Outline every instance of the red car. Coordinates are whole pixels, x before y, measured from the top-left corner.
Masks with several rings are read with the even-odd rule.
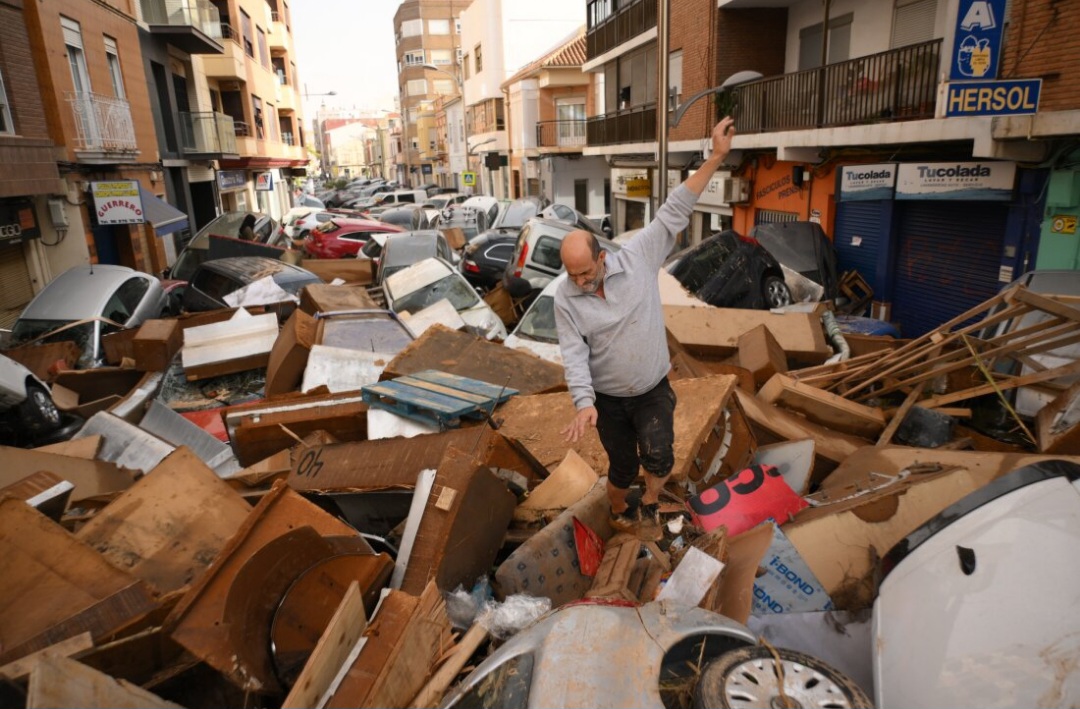
[[[330,220],[311,230],[303,242],[302,248],[305,257],[328,259],[355,258],[361,248],[370,238],[373,233],[398,233],[404,230],[394,225],[378,221],[343,217]]]

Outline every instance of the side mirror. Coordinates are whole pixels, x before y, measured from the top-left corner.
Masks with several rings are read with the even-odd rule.
[[[510,277],[505,284],[507,292],[514,298],[517,299],[528,297],[532,292],[532,286],[528,280],[518,277]]]

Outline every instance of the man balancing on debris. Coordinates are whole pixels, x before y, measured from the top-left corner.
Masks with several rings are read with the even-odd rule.
[[[673,192],[650,223],[618,253],[604,253],[593,235],[580,229],[565,236],[560,252],[568,277],[555,294],[555,315],[567,382],[577,413],[572,423],[562,431],[568,442],[577,442],[590,426],[595,426],[609,459],[607,490],[611,508],[611,523],[616,530],[627,530],[640,521],[659,525],[659,495],[673,468],[673,414],[677,399],[666,377],[670,367],[657,273],[674,245],[676,234],[687,227],[695,202],[730,151],[734,132],[733,118],[725,117],[712,129],[712,154],[691,177]],[[640,508],[630,503],[629,488],[637,477],[639,464],[647,471]]]

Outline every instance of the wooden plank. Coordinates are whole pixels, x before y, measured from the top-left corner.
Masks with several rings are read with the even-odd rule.
[[[282,709],[304,709],[313,707],[329,688],[352,649],[360,639],[368,624],[362,596],[357,582],[353,580],[294,685],[282,705]]]
[[[473,393],[463,389],[454,388],[431,382],[411,376],[404,376],[393,381],[413,387],[420,390],[434,392],[454,399],[458,399],[481,407],[492,404],[493,398],[482,394]]]
[[[433,411],[451,417],[457,417],[477,410],[476,406],[465,401],[401,384],[397,380],[364,386],[362,390],[369,404],[381,404],[391,408],[395,403],[415,406]],[[373,394],[380,398],[368,398],[368,394]],[[392,400],[385,402],[383,398]]]
[[[1080,417],[1077,412],[1080,407],[1080,381],[1077,381],[1039,411],[1036,418],[1036,427],[1040,452],[1080,456]]]
[[[808,419],[837,431],[863,437],[878,436],[885,427],[884,416],[880,409],[861,405],[837,395],[797,381],[783,374],[776,374],[758,391],[758,397],[764,404],[776,404],[800,413]]]
[[[76,533],[76,537],[96,549],[112,563],[144,581],[159,595],[183,589],[203,573],[251,512],[251,508],[226,482],[222,480],[186,447],[181,447],[170,454],[149,473],[102,510]]]
[[[447,689],[462,670],[468,661],[479,647],[488,637],[488,632],[481,624],[475,623],[456,644],[450,656],[439,668],[424,687],[413,700],[410,706],[416,709],[430,709],[437,706]]]
[[[27,655],[20,659],[0,667],[0,675],[12,681],[22,682],[26,679],[41,660],[47,655],[62,657],[71,657],[92,648],[94,644],[90,632],[84,632]]]
[[[1052,369],[1023,376],[1006,379],[997,382],[996,386],[988,384],[932,398],[921,403],[924,408],[935,408],[982,395],[993,393],[997,390],[1003,391],[1063,377],[1080,374],[1080,361],[1075,361],[1070,364]]]
[[[0,445],[0,458],[5,462],[0,471],[0,487],[12,484],[39,470],[55,472],[75,485],[71,498],[73,503],[89,499],[111,496],[130,487],[134,481],[133,473],[106,462],[77,458],[34,450],[28,450]]]
[[[0,556],[4,561],[4,583],[0,585],[0,636],[3,640],[0,661],[5,663],[89,630],[95,638],[106,636],[157,607],[144,584],[128,574],[112,566],[95,550],[71,536],[66,530],[19,500],[0,497]]]
[[[27,709],[51,709],[55,707],[74,707],[130,709],[152,708],[157,709],[183,709],[180,705],[167,701],[156,695],[124,680],[111,677],[69,658],[56,656],[47,656],[39,662],[30,676],[27,697]]]
[[[682,345],[693,354],[705,353],[728,356],[737,352],[739,337],[761,325],[765,325],[775,338],[789,359],[809,364],[821,364],[833,353],[826,342],[818,313],[772,313],[768,311],[706,307],[664,306],[665,325]]]
[[[415,378],[456,389],[463,390],[482,395],[490,399],[496,399],[503,402],[520,392],[512,388],[483,380],[461,376],[436,370],[426,370],[411,375]]]
[[[43,453],[48,453],[86,460],[94,460],[102,444],[102,435],[92,435],[86,437],[38,447],[33,450]]]
[[[1015,300],[1064,319],[1076,322],[1080,321],[1080,308],[1061,302],[1053,297],[1033,292],[1025,287],[1017,291],[1014,296]]]
[[[922,395],[926,382],[924,381],[916,385],[908,395],[897,411],[893,414],[891,419],[885,429],[875,444],[880,447],[888,444],[901,424],[904,418]]]

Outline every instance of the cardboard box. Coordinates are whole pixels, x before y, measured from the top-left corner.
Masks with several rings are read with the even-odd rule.
[[[300,293],[300,309],[309,315],[313,316],[319,313],[356,310],[379,309],[378,305],[362,286],[336,286],[324,284],[311,284],[303,288]]]
[[[296,310],[282,328],[270,353],[268,360],[265,392],[268,397],[297,390],[302,380],[312,346],[316,344],[317,321],[302,307]]]
[[[500,283],[493,289],[484,295],[483,299],[492,309],[499,318],[508,326],[516,322],[518,318],[514,308],[513,298],[510,295]]]
[[[373,282],[370,259],[305,259],[301,266],[319,277],[327,283],[339,278],[347,284],[362,285],[367,285]]]
[[[136,369],[144,372],[151,371],[163,371],[169,367],[175,355],[183,345],[183,331],[176,319],[155,319],[146,321],[138,330],[132,342],[132,350],[135,361]]]
[[[807,365],[822,364],[833,352],[826,342],[820,319],[821,306],[811,313],[776,313],[760,310],[664,305],[665,325],[675,337],[692,355],[729,356],[738,352],[738,337],[764,324],[774,336],[788,359]]]
[[[441,230],[446,238],[450,248],[456,251],[461,249],[465,246],[466,242],[463,228],[457,227],[452,227],[450,228],[445,228]]]
[[[766,325],[762,324],[743,334],[737,340],[739,366],[751,372],[756,386],[759,387],[769,380],[774,374],[787,372],[787,363],[786,354]]]

